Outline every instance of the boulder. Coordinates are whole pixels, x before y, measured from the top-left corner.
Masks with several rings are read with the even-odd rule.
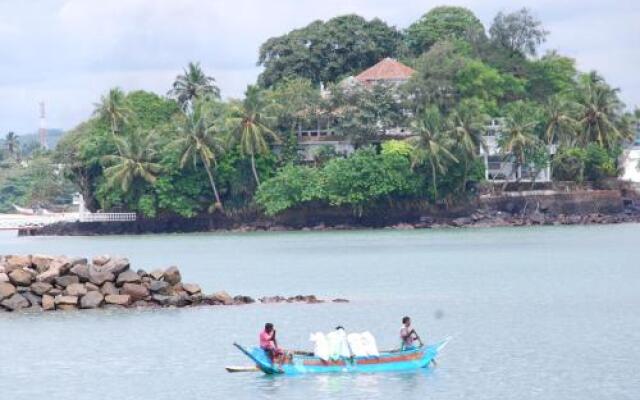
[[[204,301],[204,297],[203,293],[199,292],[201,293],[196,293],[190,296],[191,305],[192,304],[199,304],[203,302]]]
[[[78,296],[59,295],[54,298],[54,299],[56,306],[65,305],[76,305],[78,301]]]
[[[125,283],[140,283],[141,279],[139,275],[135,272],[130,270],[128,270],[119,274],[117,278],[116,284],[119,286],[123,285]]]
[[[39,296],[31,292],[28,291],[21,294],[28,300],[32,307],[37,307],[41,306],[42,302],[42,300],[41,296]]]
[[[49,270],[54,269],[56,269],[60,271],[60,275],[64,275],[65,274],[69,271],[72,266],[71,261],[73,261],[68,258],[63,256],[64,257],[60,257],[56,258],[50,263]]]
[[[61,305],[57,305],[57,309],[64,311],[72,310],[76,310],[77,308],[78,307],[74,304],[59,304]]]
[[[16,288],[10,283],[4,282],[0,282],[0,301],[10,297],[16,293]]]
[[[86,295],[87,294],[87,290],[83,283],[73,283],[68,285],[65,289],[63,293],[66,295],[73,296],[77,296],[77,297]]]
[[[185,292],[182,293],[170,296],[169,297],[168,304],[169,306],[180,307],[184,307],[190,304],[191,303],[190,296]]]
[[[161,294],[166,295],[172,294],[172,291],[170,286],[167,282],[163,281],[159,281],[155,280],[157,281],[152,281],[149,286],[150,291],[152,292]]]
[[[92,259],[92,264],[98,266],[102,266],[109,262],[111,258],[109,255],[100,255],[102,256],[97,256]]]
[[[55,281],[56,285],[61,286],[59,287],[65,288],[70,285],[75,283],[79,283],[79,279],[78,276],[72,275],[65,275],[58,277]]]
[[[120,294],[118,289],[113,282],[105,282],[100,289],[100,292],[104,295],[116,295]]]
[[[89,266],[89,281],[94,284],[98,285],[102,285],[106,282],[113,282],[115,278],[114,274],[108,271],[104,271],[100,270],[93,266]]]
[[[87,291],[100,291],[100,287],[90,282],[86,282],[88,283],[85,283],[85,288],[86,286]]]
[[[129,305],[131,301],[131,297],[128,295],[106,295],[105,298],[105,302],[109,304],[112,304],[124,306]]]
[[[104,300],[104,296],[100,292],[96,291],[90,291],[80,299],[80,308],[85,309],[92,309],[97,308],[101,306]]]
[[[181,276],[180,272],[178,268],[174,266],[170,266],[164,273],[163,276],[164,280],[170,284],[171,285],[175,285],[181,282]]]
[[[62,294],[62,289],[56,288],[58,287],[54,287],[47,293],[50,295],[55,297],[56,296]]]
[[[151,299],[161,305],[168,305],[169,303],[170,296],[158,294],[153,294]]]
[[[53,296],[46,294],[42,296],[42,307],[44,311],[54,310],[55,308],[55,301]]]
[[[47,293],[51,290],[53,286],[51,284],[43,282],[35,282],[30,285],[30,290],[34,293],[41,296]]]
[[[32,264],[32,259],[30,255],[25,256],[15,255],[8,255],[5,259],[5,264],[4,268],[6,273],[9,273],[17,269],[27,268],[31,268]]]
[[[9,282],[10,280],[7,274],[3,272],[0,272],[0,282]]]
[[[164,271],[159,269],[158,269],[151,271],[149,274],[151,278],[158,281],[162,279],[164,275]]]
[[[36,276],[36,281],[41,282],[52,283],[61,275],[61,271],[59,267],[54,267],[52,262],[52,264],[48,270]]]
[[[209,296],[209,300],[213,302],[215,305],[215,303],[227,305],[232,305],[234,302],[233,298],[225,291],[219,291]]]
[[[20,268],[14,270],[9,273],[9,278],[12,283],[16,285],[25,286],[29,286],[34,278],[33,273],[25,269]]]
[[[142,278],[148,277],[148,273],[143,269],[139,269],[135,272]]]
[[[17,311],[21,309],[29,307],[30,305],[29,301],[25,297],[18,293],[12,294],[12,296],[1,301],[0,304],[6,308],[12,311]]]
[[[141,285],[137,284],[129,283],[125,283],[121,289],[121,293],[125,295],[129,295],[132,301],[142,300],[149,296],[149,290],[145,287]]]
[[[32,258],[32,263],[35,267],[38,273],[40,273],[44,272],[49,269],[51,263],[54,259],[55,258],[50,256],[44,255],[33,255]]]
[[[84,283],[89,281],[90,279],[89,272],[89,268],[87,264],[81,264],[81,263],[73,266],[70,270],[71,273],[77,276],[78,276],[80,282]]]
[[[121,273],[128,269],[130,264],[128,259],[124,258],[111,258],[108,262],[102,265],[100,269],[104,271],[108,271],[116,275]]]
[[[249,296],[238,295],[233,298],[233,304],[250,304],[255,302],[255,300]]]
[[[195,284],[183,284],[183,289],[188,293],[191,295],[202,292],[201,291],[201,289],[199,285]]]
[[[349,303],[349,300],[347,299],[339,298],[335,298],[337,299],[333,299],[332,302],[337,303]]]

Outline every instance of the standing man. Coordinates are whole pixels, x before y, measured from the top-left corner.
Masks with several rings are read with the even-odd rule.
[[[402,327],[400,331],[401,345],[401,350],[411,350],[416,348],[413,341],[417,340],[422,348],[423,342],[417,333],[411,325],[411,321],[410,317],[406,316],[402,318]]]

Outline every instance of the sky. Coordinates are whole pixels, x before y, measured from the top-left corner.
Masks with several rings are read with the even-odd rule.
[[[71,129],[90,116],[95,102],[111,87],[119,86],[126,90],[144,89],[165,95],[176,76],[189,61],[199,61],[209,76],[215,77],[224,97],[240,97],[247,85],[253,83],[261,70],[256,65],[259,46],[270,37],[280,35],[318,19],[325,20],[338,15],[357,13],[369,19],[377,17],[399,28],[405,28],[434,6],[445,4],[465,6],[473,11],[488,28],[497,11],[510,12],[526,6],[539,18],[550,33],[544,49],[556,49],[561,53],[576,59],[579,70],[599,70],[611,84],[621,89],[621,96],[629,108],[640,106],[640,0],[593,1],[589,0],[479,0],[475,1],[345,0],[306,1],[300,0],[0,0],[0,136],[12,130],[19,134],[34,133],[38,127],[38,102],[45,101],[47,111],[47,128]]]

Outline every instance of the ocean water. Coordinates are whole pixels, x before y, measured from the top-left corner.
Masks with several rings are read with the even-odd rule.
[[[640,266],[638,260],[640,225],[611,226],[324,232],[83,237],[17,237],[9,233],[0,233],[0,253],[38,253],[92,256],[105,253],[127,255],[135,268],[150,269],[178,264],[186,281],[199,283],[206,292],[221,290],[252,296],[314,294],[322,298],[345,297],[350,303],[258,305],[163,310],[60,312],[35,315],[0,313],[0,399],[116,399],[120,400],[209,399],[488,399],[640,399]],[[226,373],[224,366],[249,364],[231,343],[254,344],[264,321],[275,323],[281,345],[290,348],[308,348],[310,332],[328,331],[339,324],[351,331],[371,330],[381,348],[397,347],[401,316],[411,315],[416,329],[429,343],[450,335],[454,338],[439,358],[438,368],[409,373],[280,377],[268,377],[258,373]]]

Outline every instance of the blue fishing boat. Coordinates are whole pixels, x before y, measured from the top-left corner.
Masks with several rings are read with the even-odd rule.
[[[237,343],[233,344],[255,363],[257,368],[266,374],[273,375],[279,374],[290,375],[313,373],[356,373],[393,372],[398,371],[417,370],[421,368],[427,368],[447,344],[451,338],[447,338],[435,344],[404,351],[393,351],[381,352],[379,356],[341,358],[336,360],[324,360],[310,354],[302,354],[298,352],[288,355],[285,362],[281,365],[274,365],[267,353],[259,347],[245,348]]]

